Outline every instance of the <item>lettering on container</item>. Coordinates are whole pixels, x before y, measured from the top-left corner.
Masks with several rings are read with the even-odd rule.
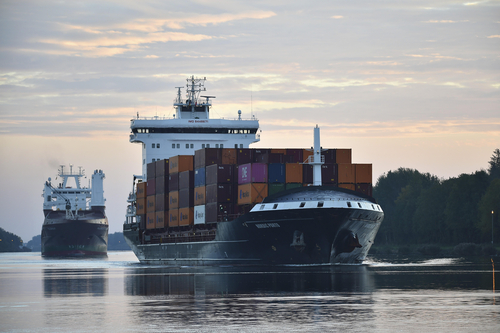
[[[250,193],[247,191],[240,190],[240,199],[245,198],[250,196]]]
[[[177,216],[172,214],[170,214],[170,222],[176,222],[177,220]]]
[[[255,224],[256,227],[260,229],[261,228],[280,228],[280,225],[277,223],[262,223],[258,224]]]

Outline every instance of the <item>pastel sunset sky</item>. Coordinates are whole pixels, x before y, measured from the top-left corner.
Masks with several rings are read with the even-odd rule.
[[[89,175],[96,169],[102,169],[106,175],[104,186],[111,233],[121,231],[133,174],[141,173],[141,147],[129,142],[130,120],[139,112],[141,116],[171,116],[177,86],[184,86],[187,76],[207,77],[206,91],[215,96],[211,117],[236,118],[240,109],[244,118],[254,114],[260,121],[261,141],[253,147],[311,147],[316,123],[321,127],[321,145],[326,148],[353,148],[353,163],[373,163],[373,183],[385,172],[405,166],[446,179],[486,168],[493,150],[500,147],[500,1],[402,0],[372,1],[293,1],[204,1],[44,1],[2,0],[0,4],[0,168],[2,178],[0,227],[18,235],[26,242],[40,233],[43,220],[41,192],[46,179],[55,177],[60,164],[83,166]]]

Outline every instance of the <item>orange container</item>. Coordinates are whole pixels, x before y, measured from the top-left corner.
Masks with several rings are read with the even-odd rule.
[[[156,213],[154,212],[152,213],[147,213],[146,218],[146,229],[154,229],[156,221],[155,222],[156,217]]]
[[[355,191],[355,184],[339,184],[338,187],[351,190],[354,191]]]
[[[222,164],[237,164],[237,156],[236,149],[234,148],[225,148],[223,149],[222,150]]]
[[[165,211],[161,211],[163,212],[157,212],[155,213],[156,217],[156,223],[155,228],[164,228],[165,226]],[[168,211],[167,212],[168,214]]]
[[[191,155],[176,155],[178,156],[171,157],[169,160],[169,173],[176,173],[186,171],[193,171],[193,156]]]
[[[206,203],[206,188],[205,186],[202,186],[194,188],[194,206],[203,205]]]
[[[179,226],[179,210],[177,209],[170,209],[168,212],[169,217],[168,220],[168,226],[171,227]]]
[[[179,205],[179,191],[173,191],[169,192],[169,209],[178,209]]]
[[[309,156],[313,156],[314,154],[313,150],[311,149],[303,149],[303,162],[305,162],[308,158]],[[312,158],[314,157],[311,157],[311,161],[312,163]]]
[[[146,212],[148,213],[152,213],[156,211],[155,198],[157,196],[153,195],[149,195],[151,196],[147,196],[146,201],[147,199],[146,208]]]
[[[194,207],[188,207],[184,208],[180,208],[178,211],[179,222],[179,226],[193,225],[194,223]]]
[[[303,165],[298,163],[287,163],[286,166],[286,183],[302,183],[303,175]]]
[[[339,164],[351,164],[352,162],[352,150],[350,149],[336,149],[336,163]]]
[[[343,183],[350,184],[354,184],[355,182],[355,165],[346,163],[342,164],[338,164],[338,182],[339,184]]]
[[[137,198],[146,198],[146,194],[147,182],[141,182],[137,184],[136,194]]]
[[[238,205],[250,204],[262,202],[262,201],[268,194],[268,185],[265,183],[246,183],[248,184],[238,185]]]
[[[355,166],[355,182],[358,183],[367,183],[371,184],[372,182],[372,164],[354,164]]]
[[[146,210],[147,205],[147,201],[146,197],[142,198],[137,198],[136,203],[136,214],[139,215],[143,215],[147,213],[147,208]]]

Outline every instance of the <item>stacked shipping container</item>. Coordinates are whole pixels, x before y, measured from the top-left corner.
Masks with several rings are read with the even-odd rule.
[[[313,182],[312,165],[302,164],[313,152],[305,149],[236,149],[206,148],[195,152],[194,156],[182,155],[148,164],[148,180],[137,185],[137,196],[136,207],[139,220],[144,221],[146,229],[161,229],[169,227],[185,226],[218,222],[233,219],[235,215],[247,213],[255,204],[262,201],[266,197],[287,189],[305,186]],[[323,152],[325,162],[322,166],[322,183],[356,191],[372,196],[372,164],[352,164],[352,156],[351,149],[330,149]]]

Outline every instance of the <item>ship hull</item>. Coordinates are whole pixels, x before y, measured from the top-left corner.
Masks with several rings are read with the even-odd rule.
[[[66,219],[64,212],[52,212],[46,216],[42,230],[42,241],[41,250],[42,256],[48,257],[61,256],[107,256],[108,231],[108,225],[107,218],[102,214],[95,212],[74,220],[72,219]]]
[[[142,244],[141,240],[143,236],[138,224],[124,225],[124,237],[140,261],[147,264],[184,265],[245,265],[308,264],[361,263],[365,258],[373,242],[383,217],[383,212],[376,209],[364,210],[345,207],[265,210],[254,210],[231,221],[217,223],[215,240],[207,241],[169,242],[162,239],[157,243]],[[300,193],[294,197],[304,195]]]

